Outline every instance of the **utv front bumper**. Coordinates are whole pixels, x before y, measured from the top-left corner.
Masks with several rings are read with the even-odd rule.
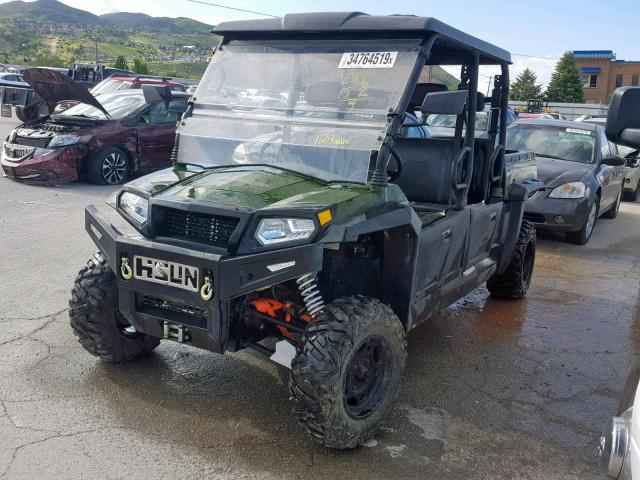
[[[160,338],[172,338],[191,343],[198,347],[221,353],[228,349],[234,350],[239,347],[238,340],[230,332],[236,316],[233,300],[242,296],[309,273],[320,271],[322,267],[322,245],[317,243],[244,256],[232,257],[208,252],[204,246],[200,251],[157,242],[140,236],[125,236],[106,220],[93,205],[85,209],[85,228],[115,274],[119,291],[119,308],[121,313],[138,331]],[[124,261],[135,270],[134,257],[159,260],[161,270],[165,262],[197,268],[199,272],[197,288],[190,290],[138,278],[123,268]],[[208,300],[203,300],[200,290],[206,277],[212,280],[212,297]]]

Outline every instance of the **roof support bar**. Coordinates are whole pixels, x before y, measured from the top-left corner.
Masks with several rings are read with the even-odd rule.
[[[387,116],[387,126],[384,139],[378,153],[376,161],[375,169],[371,177],[370,184],[377,186],[386,186],[388,182],[387,166],[393,152],[396,138],[401,134],[404,117],[404,113],[408,106],[413,94],[413,88],[417,84],[423,68],[430,56],[431,50],[435,41],[439,36],[436,34],[430,34],[423,43],[407,83],[412,88],[406,88],[399,100],[398,105],[396,110],[390,110]]]

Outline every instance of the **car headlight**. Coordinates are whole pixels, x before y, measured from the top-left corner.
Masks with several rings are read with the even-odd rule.
[[[52,148],[59,147],[74,145],[78,143],[80,137],[73,135],[58,135],[53,137],[48,146]]]
[[[301,240],[305,240],[311,237],[316,228],[313,220],[301,218],[267,218],[261,220],[256,231],[255,235],[258,241],[263,245],[269,245]]]
[[[587,189],[585,184],[581,182],[569,182],[571,183],[566,183],[555,188],[553,190],[549,196],[550,198],[569,199],[575,199],[584,198],[586,195]]]
[[[144,224],[146,222],[148,215],[148,199],[142,197],[130,192],[123,192],[119,198],[119,207],[135,222],[140,225]]]

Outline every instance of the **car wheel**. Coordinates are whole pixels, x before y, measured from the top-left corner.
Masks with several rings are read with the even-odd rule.
[[[129,162],[126,154],[120,148],[108,146],[95,153],[89,160],[87,169],[90,182],[101,185],[117,185],[125,182],[129,173]]]
[[[599,214],[599,197],[596,195],[589,209],[589,213],[582,228],[575,232],[571,232],[567,234],[567,239],[573,243],[580,245],[585,245],[589,240],[596,225]]]
[[[81,345],[91,354],[106,362],[119,363],[130,361],[149,353],[161,343],[159,339],[136,331],[124,318],[118,310],[118,290],[114,273],[101,255],[97,253],[78,274],[75,280],[69,307],[70,324]]]
[[[534,225],[527,221],[523,221],[516,247],[509,265],[505,271],[488,279],[487,284],[487,288],[493,297],[504,299],[519,299],[524,297],[530,285],[533,274],[535,260],[536,246],[536,231]]]
[[[381,423],[393,406],[406,360],[406,345],[404,328],[399,319],[389,307],[376,299],[360,296],[339,298],[327,306],[307,328],[292,364],[290,383],[291,399],[294,415],[313,440],[327,447],[339,449],[355,448],[373,437]]]
[[[622,187],[619,193],[613,206],[602,215],[603,217],[608,219],[612,219],[616,218],[619,210],[620,205],[623,192]]]
[[[640,196],[640,182],[639,182],[635,190],[631,192],[627,192],[625,195],[625,200],[632,202],[636,202],[637,201],[639,196]]]

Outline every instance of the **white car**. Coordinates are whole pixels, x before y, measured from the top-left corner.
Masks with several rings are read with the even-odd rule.
[[[0,87],[4,87],[6,86],[10,87],[31,88],[29,85],[20,74],[8,72],[0,73]]]
[[[610,418],[598,445],[599,464],[603,473],[609,478],[620,480],[632,480],[635,474],[636,480],[640,477],[640,414],[633,415],[634,410],[640,412],[640,389],[638,385],[640,380],[640,368],[634,368],[628,377],[616,415]]]

